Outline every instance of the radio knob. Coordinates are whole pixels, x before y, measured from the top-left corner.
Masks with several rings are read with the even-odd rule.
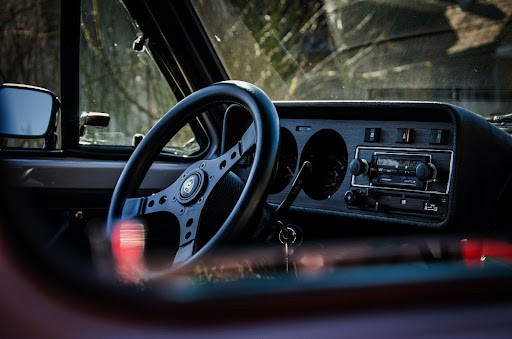
[[[415,172],[416,177],[420,180],[423,181],[427,181],[435,179],[436,173],[437,175],[437,170],[433,164],[421,163],[417,165]]]
[[[349,169],[352,175],[356,176],[368,174],[368,162],[364,159],[359,159],[355,158],[357,159],[353,159],[349,165]]]
[[[350,190],[345,193],[345,195],[344,199],[347,205],[361,205],[364,201],[365,196],[364,195],[360,190]]]

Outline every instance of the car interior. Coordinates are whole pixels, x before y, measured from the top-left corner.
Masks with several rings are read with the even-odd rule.
[[[512,332],[512,214],[512,3],[504,0],[431,0],[405,3],[397,0],[312,1],[94,0],[4,0],[6,11],[0,15],[0,30],[7,46],[0,59],[0,269],[5,284],[0,294],[1,331],[6,337],[73,336],[309,337],[316,335],[335,337],[405,336],[446,337],[509,337]]]

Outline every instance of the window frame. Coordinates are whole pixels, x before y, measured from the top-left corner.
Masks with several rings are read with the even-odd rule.
[[[177,100],[181,100],[194,91],[219,81],[230,80],[213,49],[192,6],[187,0],[172,1],[157,5],[168,6],[169,13],[156,13],[148,4],[135,0],[122,0],[129,14],[148,38],[148,46],[156,64],[169,84]],[[57,123],[57,149],[10,148],[0,150],[5,156],[14,158],[35,157],[77,157],[87,159],[110,160],[127,160],[133,151],[131,146],[79,145],[79,107],[80,85],[79,79],[80,59],[80,32],[81,0],[62,1],[60,4],[61,13],[60,22],[61,27],[60,44],[60,77],[61,83],[60,110]],[[184,156],[161,152],[157,161],[192,162],[219,152],[222,121],[221,110],[211,109],[189,122],[201,147],[201,151],[191,156]],[[169,26],[163,27],[157,25],[155,16],[165,14],[168,18]],[[177,45],[181,48],[171,48]]]
[[[61,1],[61,27],[63,27],[61,35],[61,91],[62,95],[61,104],[61,132],[59,136],[61,138],[62,152],[74,156],[99,159],[127,159],[133,151],[133,147],[129,146],[89,145],[79,145],[79,103],[80,89],[79,80],[80,34],[81,0]],[[162,54],[158,44],[153,42],[149,37],[147,47],[150,51],[157,66],[165,78],[178,102],[192,92],[193,85],[174,59],[170,62],[166,62],[167,58]],[[171,153],[161,152],[158,160],[167,160],[188,162],[199,159],[212,152],[212,146],[216,139],[212,137],[215,129],[211,121],[205,113],[189,122],[189,123],[201,148],[199,152],[189,156],[177,155]],[[139,22],[122,0],[132,19],[139,25]],[[142,32],[146,35],[145,29],[141,27]],[[170,48],[170,44],[165,47]]]

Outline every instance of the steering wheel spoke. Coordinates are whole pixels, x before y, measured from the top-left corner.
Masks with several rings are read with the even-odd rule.
[[[193,205],[191,206],[185,206],[182,208],[177,216],[179,222],[180,230],[180,238],[179,245],[180,247],[186,244],[191,241],[195,240],[200,219],[203,207],[199,205]]]
[[[174,259],[173,264],[175,266],[179,265],[186,262],[188,260],[197,252],[197,244],[195,240],[196,239],[194,239],[185,244],[184,244],[179,247]]]
[[[126,219],[135,218],[140,216],[163,212],[173,213],[177,217],[184,208],[177,200],[176,193],[178,184],[174,183],[165,189],[149,196],[142,197],[126,198],[123,205],[121,213],[121,218]]]
[[[123,205],[120,218],[123,219],[129,219],[134,218],[141,215],[143,210],[146,203],[146,197],[140,197],[138,198],[131,198],[125,199],[125,201]]]
[[[203,161],[203,169],[208,175],[209,183],[208,188],[210,189],[214,187],[218,182],[227,172],[231,171],[244,155],[246,155],[255,144],[254,139],[254,127],[251,125],[242,138],[239,142],[216,159]]]
[[[242,157],[250,151],[256,144],[256,132],[255,127],[253,122],[247,129],[244,133],[239,143],[238,144],[239,147],[240,157]]]

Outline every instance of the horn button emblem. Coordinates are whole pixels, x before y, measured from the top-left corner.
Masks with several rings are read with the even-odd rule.
[[[192,192],[193,194],[193,190],[197,185],[197,176],[195,175],[191,175],[193,176],[189,176],[185,182],[183,183],[182,190],[182,196],[187,197],[191,195]]]
[[[204,175],[202,171],[198,170],[194,171],[185,177],[180,186],[179,197],[179,201],[184,204],[193,203],[195,200],[202,191],[204,187]]]

